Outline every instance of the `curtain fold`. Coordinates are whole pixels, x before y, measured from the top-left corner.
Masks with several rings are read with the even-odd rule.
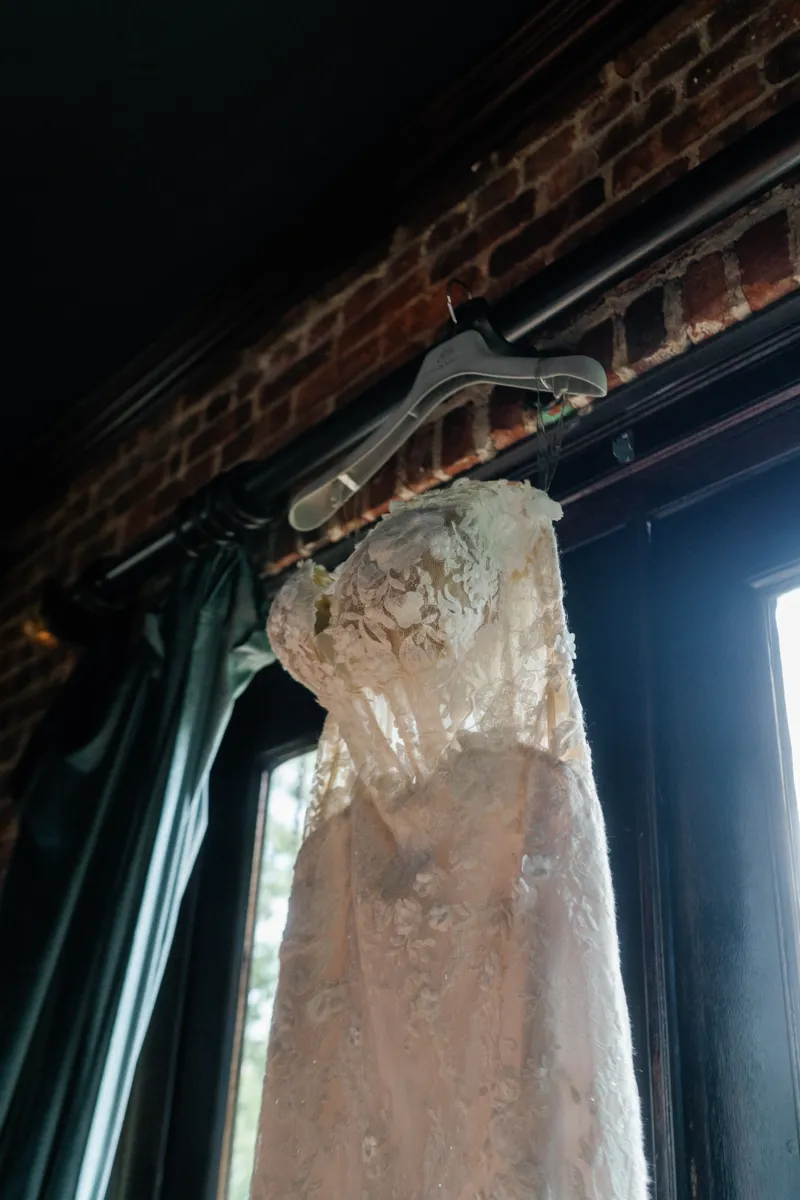
[[[34,737],[13,782],[20,809],[20,833],[0,903],[0,1195],[7,1200],[103,1200],[138,1057],[168,957],[181,902],[206,827],[208,774],[234,703],[255,672],[273,660],[264,630],[264,607],[259,586],[241,550],[225,548],[186,564],[161,612],[147,615],[142,635],[132,643],[106,638],[87,649],[55,707]]]

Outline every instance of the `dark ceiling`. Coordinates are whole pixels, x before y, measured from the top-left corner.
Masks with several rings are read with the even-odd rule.
[[[529,15],[533,6],[523,0],[407,0],[398,8],[368,0],[309,0],[275,6],[246,0],[144,0],[137,5],[109,0],[15,0],[1,20],[3,277],[6,300],[2,353],[0,462],[19,455],[48,426],[200,302],[210,297],[324,198],[324,193],[429,99],[452,82]]]

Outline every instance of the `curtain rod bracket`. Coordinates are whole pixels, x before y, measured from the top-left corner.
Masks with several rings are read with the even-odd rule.
[[[210,481],[180,503],[175,514],[174,537],[184,553],[190,557],[196,557],[212,546],[221,546],[240,543],[248,534],[262,529],[274,520],[275,512],[257,512],[250,501],[245,483],[253,476],[254,464],[248,462],[239,465]]]
[[[164,540],[188,557],[199,557],[212,547],[246,544],[250,536],[264,530],[285,512],[285,498],[275,502],[268,512],[258,510],[247,485],[257,477],[259,464],[247,461],[216,477],[179,503]],[[99,627],[119,624],[126,594],[116,585],[117,572],[123,573],[127,557],[104,557],[84,571],[73,586],[67,589],[54,580],[46,586],[42,606],[42,615],[46,626],[58,639],[83,645]]]

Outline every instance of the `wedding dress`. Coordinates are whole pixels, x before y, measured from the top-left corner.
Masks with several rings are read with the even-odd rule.
[[[297,570],[273,604],[268,631],[276,654],[329,710],[305,840],[299,854],[281,960],[251,1196],[261,1200],[645,1200],[647,1183],[629,1024],[623,990],[605,836],[576,689],[552,522],[561,512],[546,496],[523,484],[466,482],[393,509],[332,578],[309,564]]]

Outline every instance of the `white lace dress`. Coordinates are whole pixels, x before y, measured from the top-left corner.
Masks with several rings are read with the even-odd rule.
[[[268,632],[286,668],[314,691],[330,713],[320,750],[316,795],[297,867],[284,940],[251,1195],[259,1200],[643,1200],[647,1190],[640,1113],[621,975],[605,835],[574,680],[552,521],[558,506],[526,485],[460,483],[447,491],[395,507],[332,578],[310,565],[297,570],[273,605]]]

